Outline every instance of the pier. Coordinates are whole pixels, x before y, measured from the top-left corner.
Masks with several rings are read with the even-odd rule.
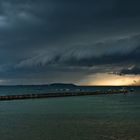
[[[125,90],[109,90],[107,91],[80,91],[76,92],[78,91],[74,92],[63,92],[51,93],[35,94],[31,94],[15,95],[6,95],[0,96],[0,101],[13,100],[17,100],[30,99],[45,98],[61,97],[66,97],[75,96],[79,96],[94,95],[109,94],[115,94],[124,93],[124,94],[129,92],[131,91]]]

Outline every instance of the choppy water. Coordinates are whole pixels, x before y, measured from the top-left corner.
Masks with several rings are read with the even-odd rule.
[[[129,94],[125,95],[121,94],[107,95],[81,96],[83,97],[67,97],[57,98],[43,99],[11,101],[0,101],[0,139],[3,140],[65,140],[140,140],[140,95],[137,89],[137,93]]]

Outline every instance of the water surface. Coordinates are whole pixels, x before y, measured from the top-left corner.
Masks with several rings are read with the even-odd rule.
[[[78,97],[63,97],[57,98],[43,99],[8,101],[4,101],[0,102],[0,134],[1,140],[55,140],[139,140],[140,136],[139,131],[140,133],[140,94],[136,93],[124,95],[123,94],[105,95],[84,96]]]

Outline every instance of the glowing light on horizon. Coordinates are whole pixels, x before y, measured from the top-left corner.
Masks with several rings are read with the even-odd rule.
[[[111,74],[98,74],[94,75],[91,75],[87,77],[82,81],[79,82],[80,84],[85,85],[96,85],[111,86],[121,86],[134,85],[139,84],[140,80],[140,76],[132,75],[126,75],[122,76]]]

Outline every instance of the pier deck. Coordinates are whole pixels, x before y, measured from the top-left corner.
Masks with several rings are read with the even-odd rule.
[[[65,92],[51,93],[35,94],[31,94],[15,95],[8,95],[0,96],[0,101],[9,100],[15,100],[32,99],[43,98],[47,98],[60,97],[64,97],[75,96],[79,96],[94,95],[108,94],[112,94],[125,93],[123,94],[130,92],[127,90],[123,90],[125,91],[119,90],[113,90],[115,91],[111,90],[113,91],[91,91],[93,92],[89,91],[91,92],[87,91],[73,92]]]

